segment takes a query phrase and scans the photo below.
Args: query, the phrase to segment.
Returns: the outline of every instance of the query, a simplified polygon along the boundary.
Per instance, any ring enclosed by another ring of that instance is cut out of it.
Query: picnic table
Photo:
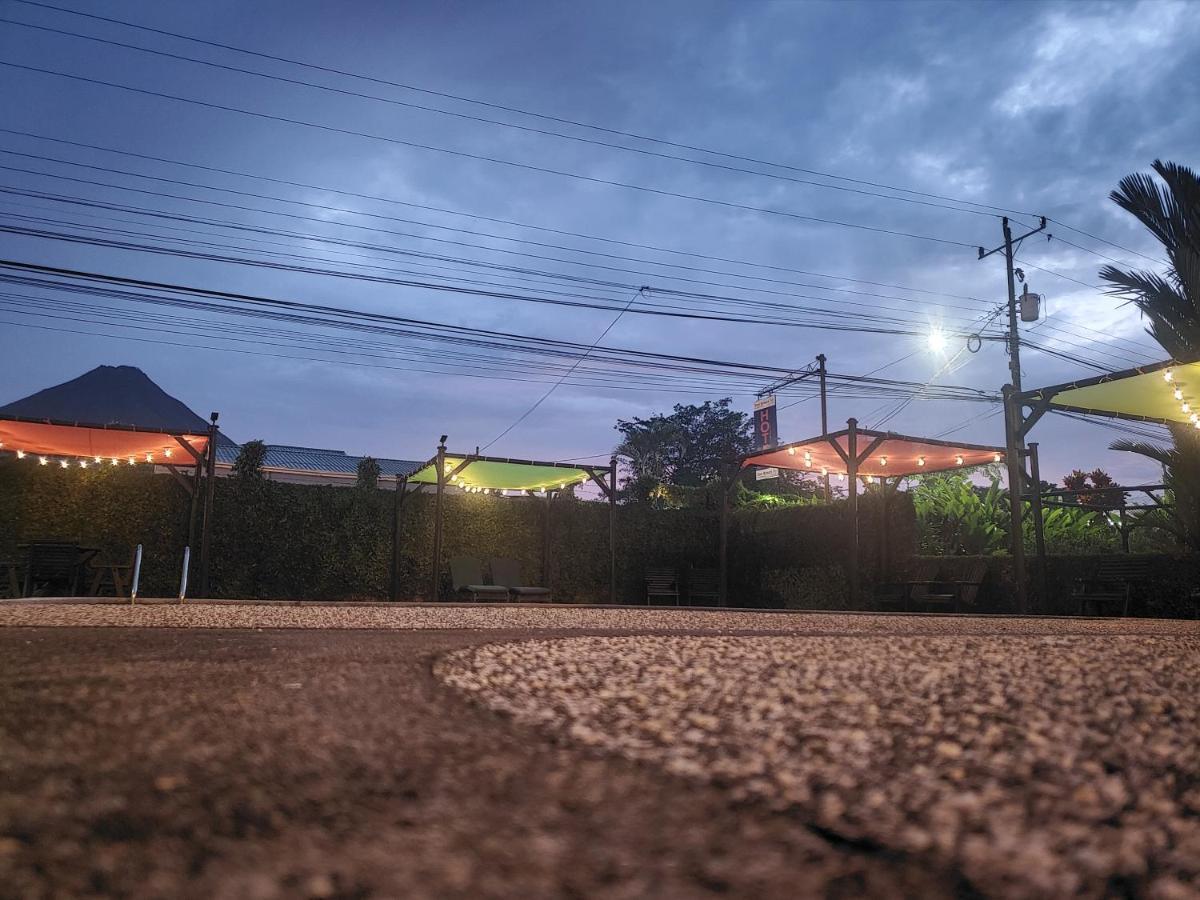
[[[17,545],[20,561],[0,563],[0,570],[4,578],[6,592],[12,597],[24,597],[36,595],[49,595],[54,589],[62,589],[66,596],[78,596],[82,573],[94,557],[100,552],[100,548],[85,546],[75,542],[51,541],[33,541]]]

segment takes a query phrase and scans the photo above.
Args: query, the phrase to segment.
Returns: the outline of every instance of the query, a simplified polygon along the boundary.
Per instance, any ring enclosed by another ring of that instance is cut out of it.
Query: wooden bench
[[[720,581],[719,570],[703,568],[689,568],[688,573],[687,585],[688,593],[688,601],[690,605],[718,605],[720,597]]]
[[[1094,575],[1080,577],[1075,580],[1072,595],[1078,602],[1079,615],[1086,615],[1089,607],[1093,608],[1096,615],[1103,615],[1106,606],[1114,608],[1119,607],[1121,616],[1128,616],[1134,586],[1150,579],[1152,560],[1124,557],[1107,557],[1101,561]]]
[[[678,574],[673,568],[651,567],[646,569],[645,577],[646,602],[648,606],[656,596],[673,599],[675,605],[679,605],[679,579]]]

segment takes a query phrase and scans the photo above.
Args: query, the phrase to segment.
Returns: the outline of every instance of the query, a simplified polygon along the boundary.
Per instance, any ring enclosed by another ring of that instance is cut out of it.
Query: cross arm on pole
[[[1042,231],[1047,227],[1047,218],[1042,216],[1038,227],[995,248],[985,251],[983,247],[978,247],[978,259],[983,259],[996,253],[1004,251],[1007,247],[1018,243],[1026,238]],[[1007,223],[1007,217],[1004,222]]]

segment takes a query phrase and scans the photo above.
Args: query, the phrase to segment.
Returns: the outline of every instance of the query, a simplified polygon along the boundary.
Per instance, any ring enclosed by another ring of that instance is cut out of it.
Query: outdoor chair
[[[22,597],[21,578],[21,565],[14,561],[0,561],[0,598],[9,599],[15,599]]]
[[[100,597],[111,591],[111,595],[115,597],[128,597],[132,588],[131,580],[134,563],[135,551],[131,551],[127,563],[99,562],[94,560],[89,563],[89,567],[94,573],[89,591],[90,595]]]
[[[545,587],[531,586],[524,585],[520,569],[520,565],[516,560],[503,558],[494,558],[489,561],[493,584],[506,588],[512,600],[538,600],[549,601],[551,597],[551,590]]]
[[[895,609],[906,612],[910,611],[914,592],[927,593],[929,587],[936,582],[939,564],[936,560],[918,560],[912,571],[913,579],[877,585],[874,591],[874,599],[882,610]]]
[[[476,557],[453,557],[450,561],[452,587],[455,594],[467,594],[473,602],[481,599],[504,600],[508,598],[509,592],[505,586],[485,584],[481,563]]]
[[[679,605],[679,581],[678,574],[674,569],[659,567],[646,568],[645,577],[646,601],[648,606],[655,597],[663,597],[672,599],[675,605]]]
[[[930,583],[922,593],[920,588],[915,588],[913,600],[934,607],[947,607],[954,613],[975,605],[979,590],[987,574],[987,563],[983,560],[974,560],[969,566],[961,579],[951,580],[941,580]]]
[[[1150,560],[1125,557],[1108,557],[1100,563],[1095,575],[1076,578],[1073,589],[1073,598],[1078,601],[1079,615],[1086,615],[1089,608],[1095,610],[1094,615],[1103,615],[1106,609],[1120,609],[1119,615],[1128,616],[1134,586],[1149,579],[1151,564]]]
[[[720,598],[720,584],[719,569],[691,568],[688,571],[687,585],[688,601],[690,605],[718,605]]]
[[[29,557],[25,573],[24,596],[45,596],[56,590],[61,590],[66,597],[78,595],[81,553],[81,548],[75,543],[41,541],[31,543],[29,547]]]

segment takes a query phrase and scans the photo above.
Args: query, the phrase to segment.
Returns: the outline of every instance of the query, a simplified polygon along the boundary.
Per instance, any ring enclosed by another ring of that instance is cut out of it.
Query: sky
[[[0,209],[5,225],[287,263],[287,269],[0,233],[2,258],[617,348],[797,370],[824,353],[831,372],[997,391],[1010,377],[1000,341],[966,352],[966,335],[1003,331],[986,318],[1006,296],[1002,257],[976,258],[1002,241],[999,209],[1012,211],[1017,234],[1044,214],[1052,223],[1017,249],[1031,290],[1045,296],[1045,318],[1021,327],[1023,338],[1071,359],[1026,347],[1021,360],[1027,389],[1165,358],[1132,307],[1104,294],[1097,272],[1104,263],[1161,270],[1161,249],[1107,198],[1120,179],[1159,158],[1200,165],[1200,19],[1186,3],[702,3],[510,3],[130,2],[101,8],[71,0],[51,0],[60,9],[2,0],[0,19]],[[230,437],[419,460],[431,456],[442,433],[451,447],[533,459],[607,458],[617,441],[616,421],[726,396],[746,412],[769,379],[663,381],[646,370],[587,377],[588,360],[538,405],[566,369],[450,345],[371,345],[335,329],[298,338],[264,333],[253,321],[5,285],[0,300],[0,403],[106,365],[132,364],[202,415],[216,409]],[[983,444],[1004,443],[999,406],[933,397],[908,402],[832,394],[829,421]],[[1125,484],[1158,480],[1152,466],[1107,447],[1122,434],[1100,424],[1049,416],[1036,427],[1045,479],[1100,465]],[[294,271],[295,266],[457,285],[488,283],[492,292],[589,300],[582,308]],[[819,434],[819,407],[805,386],[779,396],[782,440]],[[635,309],[710,310],[718,295],[725,315],[771,309],[771,324],[646,315]],[[135,24],[323,67],[305,68],[62,11],[94,11]],[[161,55],[165,52],[273,75],[275,80]],[[190,103],[94,83],[95,79],[200,102]],[[945,331],[947,351],[932,352],[926,335]]]

